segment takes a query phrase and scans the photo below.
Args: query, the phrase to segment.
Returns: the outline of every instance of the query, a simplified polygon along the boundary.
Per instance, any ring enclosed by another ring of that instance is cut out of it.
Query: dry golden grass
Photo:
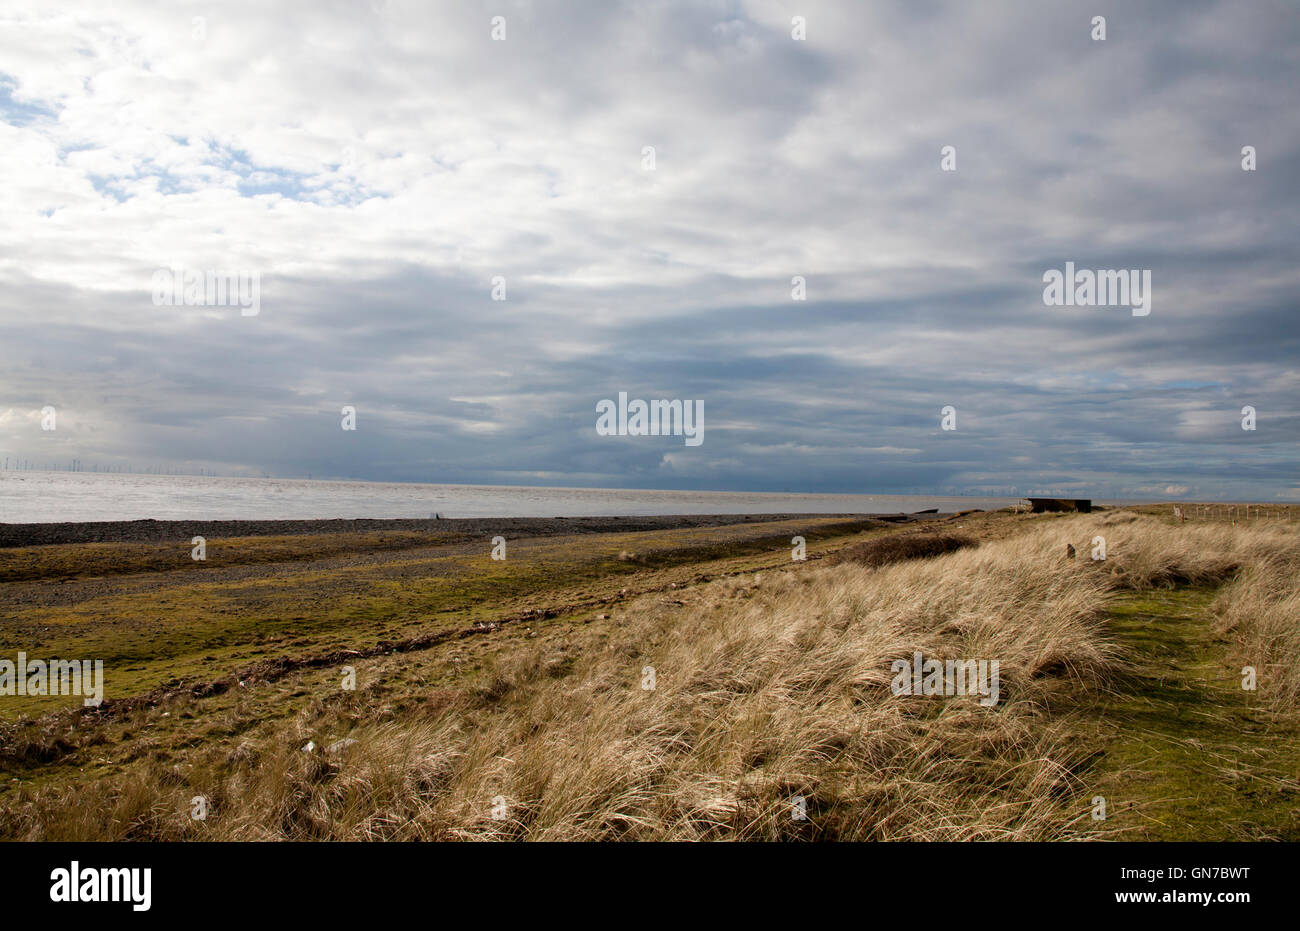
[[[1216,584],[1227,580],[1215,602],[1216,631],[1234,640],[1238,659],[1258,670],[1258,691],[1267,704],[1278,710],[1292,708],[1300,696],[1300,536],[1289,522],[1232,525],[1212,522],[1171,524],[1119,512],[1102,519],[1100,532],[1122,543],[1122,558],[1108,562],[1120,587],[1136,588],[1159,586]]]
[[[649,595],[614,616],[610,634],[568,654],[527,649],[505,661],[476,689],[430,697],[427,712],[393,719],[359,692],[344,708],[329,701],[273,734],[214,749],[184,769],[160,766],[117,780],[38,790],[0,814],[0,836],[34,839],[209,839],[858,840],[1071,839],[1091,832],[1079,771],[1088,750],[1067,740],[1068,724],[1047,713],[1051,690],[1096,688],[1122,663],[1103,623],[1107,604],[1120,589],[1223,582],[1221,623],[1239,638],[1243,654],[1267,657],[1260,679],[1294,699],[1300,638],[1295,581],[1299,548],[1285,531],[1185,525],[1122,513],[1036,520],[1021,535],[936,557],[872,569],[848,563],[725,580],[677,592],[671,602]],[[938,659],[997,659],[1002,700],[988,709],[975,697],[894,697],[890,664],[917,651]],[[207,821],[190,819],[191,797],[210,800]],[[1106,537],[1106,561],[1088,559],[1097,535]],[[1065,559],[1066,542],[1078,547],[1078,559]],[[801,797],[808,819],[791,817]],[[356,743],[321,751],[343,736]]]
[[[1239,575],[1225,587],[1215,605],[1218,616],[1217,630],[1234,639],[1237,645],[1236,654],[1243,664],[1255,667],[1258,677],[1258,689],[1269,705],[1278,710],[1294,709],[1300,698],[1300,547],[1291,535],[1286,544],[1246,563]]]
[[[911,559],[926,558],[944,554],[978,544],[973,538],[945,533],[919,532],[915,533],[897,533],[847,547],[839,551],[832,560],[836,563],[849,562],[868,567],[874,568]]]

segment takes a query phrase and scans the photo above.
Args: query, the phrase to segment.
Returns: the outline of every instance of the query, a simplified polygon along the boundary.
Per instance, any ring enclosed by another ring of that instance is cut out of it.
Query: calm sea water
[[[945,513],[970,508],[992,509],[1015,503],[1014,498],[785,494],[380,483],[275,479],[0,471],[0,523],[170,519],[429,518],[435,511],[443,517],[556,517],[687,514],[762,513],[892,513],[937,508]]]

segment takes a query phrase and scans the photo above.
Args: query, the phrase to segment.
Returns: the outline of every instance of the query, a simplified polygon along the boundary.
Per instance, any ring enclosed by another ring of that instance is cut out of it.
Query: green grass
[[[1108,690],[1080,708],[1089,722],[1084,735],[1102,747],[1089,778],[1108,806],[1105,829],[1118,839],[1173,841],[1300,840],[1300,737],[1293,719],[1272,714],[1254,692],[1242,690],[1241,665],[1229,661],[1228,644],[1215,636],[1211,622],[1212,588],[1131,593],[1122,597],[1109,612],[1109,622],[1131,668]]]
[[[790,564],[790,536],[805,535],[811,555],[858,536],[871,522],[819,518],[795,522],[762,522],[706,528],[510,540],[505,562],[490,559],[488,542],[455,540],[411,549],[406,532],[389,542],[374,534],[353,540],[359,559],[337,559],[338,535],[208,541],[208,554],[240,563],[221,572],[185,557],[178,568],[115,574],[65,583],[26,579],[0,584],[0,599],[9,602],[0,625],[0,657],[25,651],[30,658],[87,658],[104,660],[107,698],[129,698],[183,682],[208,682],[272,658],[317,656],[341,650],[362,650],[531,610],[547,612],[611,602],[623,592],[687,583],[702,573],[717,575]],[[0,704],[0,720],[79,705],[77,698],[14,696]],[[53,578],[64,578],[82,551],[104,549],[104,543],[33,548]]]

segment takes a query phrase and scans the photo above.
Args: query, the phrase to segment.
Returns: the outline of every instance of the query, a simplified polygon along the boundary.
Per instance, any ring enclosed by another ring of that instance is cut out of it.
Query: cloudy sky
[[[357,2],[89,3],[3,0],[0,24],[0,456],[50,463],[384,480],[702,489],[1300,499],[1300,291],[1300,10],[1294,2],[690,2]],[[703,400],[706,438],[597,436],[595,403],[618,395]],[[1045,270],[1150,269],[1152,310],[1044,304]],[[152,285],[158,268],[257,273],[261,309],[156,305]],[[356,431],[341,430],[343,405],[356,407]],[[57,430],[41,430],[44,407],[57,409]],[[1255,407],[1257,430],[1242,430],[1243,406]],[[956,430],[940,429],[943,407],[956,409]],[[1255,147],[1257,170],[1243,171],[1243,146]],[[956,171],[942,170],[943,147],[954,146]],[[791,299],[795,275],[806,281],[806,301]]]

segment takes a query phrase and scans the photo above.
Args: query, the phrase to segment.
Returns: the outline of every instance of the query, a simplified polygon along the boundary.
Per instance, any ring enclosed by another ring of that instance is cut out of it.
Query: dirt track
[[[79,543],[181,542],[196,536],[218,538],[372,532],[377,531],[415,531],[476,537],[484,534],[533,537],[565,534],[639,532],[811,518],[873,518],[895,521],[911,519],[909,515],[813,514],[720,515],[677,515],[621,517],[406,519],[380,519],[173,521],[152,520],[62,523],[0,523],[0,548]]]

